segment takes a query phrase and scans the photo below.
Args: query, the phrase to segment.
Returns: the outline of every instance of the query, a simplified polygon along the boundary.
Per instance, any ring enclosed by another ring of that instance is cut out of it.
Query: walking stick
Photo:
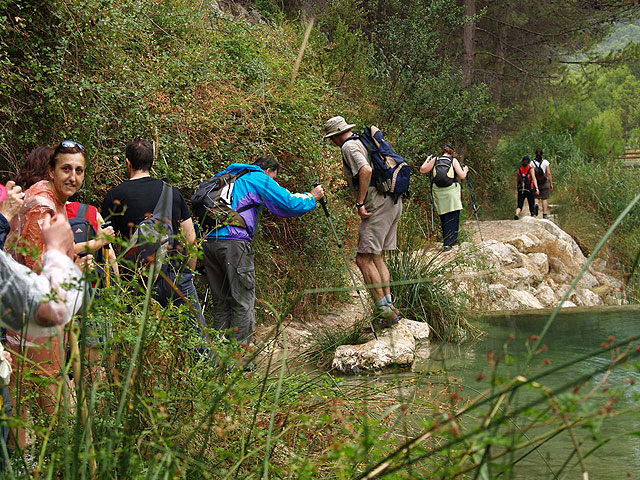
[[[473,209],[475,217],[477,222],[479,234],[482,242],[484,242],[480,227],[480,224],[478,216],[478,209],[473,192],[472,186],[468,176],[467,174],[466,181],[467,179],[467,184],[469,189],[472,201]]]
[[[345,264],[350,275],[352,281],[355,288],[358,293],[360,299],[364,310],[366,315],[366,304],[361,292],[361,288],[357,284],[357,282],[354,274],[350,266],[343,246],[338,236],[334,225],[327,207],[325,198],[323,196],[319,201],[323,209],[338,246],[342,254]],[[370,319],[369,319],[368,323],[377,341],[378,337],[373,325]],[[314,187],[318,185],[319,184],[314,184]]]
[[[202,309],[201,312],[203,316],[204,314],[210,290],[210,287],[207,287],[202,305]]]
[[[433,186],[433,176],[431,176],[430,189],[430,193],[431,213],[431,230],[432,234],[433,234],[435,230],[434,221],[434,207]]]

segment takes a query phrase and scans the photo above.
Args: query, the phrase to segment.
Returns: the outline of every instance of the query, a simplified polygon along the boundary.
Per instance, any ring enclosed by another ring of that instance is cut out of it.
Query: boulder
[[[540,243],[538,238],[531,234],[527,233],[511,239],[510,239],[505,242],[515,247],[519,252],[526,253],[532,253],[538,250],[537,247]]]
[[[522,290],[510,290],[511,297],[520,304],[520,309],[541,309],[545,306],[533,295],[530,292]]]
[[[427,323],[401,319],[395,326],[378,334],[378,338],[361,345],[344,345],[337,348],[332,363],[333,368],[343,373],[355,373],[367,370],[378,370],[393,365],[407,366],[413,363],[417,343],[427,340],[430,334],[430,329]]]
[[[429,325],[425,322],[419,322],[403,318],[399,320],[399,324],[407,328],[413,337],[416,342],[422,342],[427,340],[430,336],[430,329]]]
[[[546,253],[539,252],[531,253],[526,255],[527,262],[526,263],[526,267],[530,270],[534,271],[534,270],[542,276],[548,275],[549,271],[549,259]]]
[[[572,302],[578,306],[597,306],[605,304],[600,296],[589,289],[578,288],[571,294],[569,298]]]
[[[548,308],[552,308],[556,306],[559,300],[555,292],[552,287],[545,282],[539,286],[535,292],[535,297],[544,307]]]
[[[529,292],[524,290],[520,290],[510,289],[501,284],[495,284],[487,286],[487,300],[483,305],[483,310],[488,311],[506,310],[537,309],[544,308],[544,305]]]
[[[543,308],[555,307],[583,267],[587,259],[574,239],[551,221],[529,217],[517,221],[505,220],[481,222],[482,240],[473,222],[467,224],[474,227],[476,244],[464,244],[459,250],[467,265],[473,267],[479,274],[456,283],[457,291],[467,293],[476,307],[486,311]],[[580,305],[591,306],[620,303],[620,293],[623,289],[622,283],[607,275],[603,270],[609,267],[605,261],[598,262],[583,274],[567,306]],[[494,270],[484,276],[479,264]]]
[[[520,268],[507,269],[501,272],[499,280],[501,284],[513,289],[520,289],[523,287],[528,287],[539,283],[543,280],[543,276],[536,270],[533,271],[527,268],[522,267]]]
[[[477,246],[482,254],[486,255],[486,261],[488,265],[493,268],[498,268],[506,266],[513,267],[523,267],[523,256],[516,247],[510,244],[506,244],[501,242],[484,242]]]

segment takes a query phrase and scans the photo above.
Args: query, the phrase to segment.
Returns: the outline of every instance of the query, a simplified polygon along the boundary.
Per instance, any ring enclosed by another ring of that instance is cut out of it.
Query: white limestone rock
[[[337,348],[332,363],[333,368],[343,373],[357,373],[364,370],[378,370],[391,365],[407,366],[413,363],[416,344],[412,333],[406,325],[400,322],[392,328],[378,335],[378,339],[374,339],[364,344],[358,345],[344,345]]]
[[[524,287],[528,287],[539,283],[543,280],[543,276],[537,271],[532,271],[527,268],[522,267],[520,268],[507,269],[502,271],[499,279],[500,283],[512,289],[521,289]]]
[[[520,304],[520,308],[529,309],[541,309],[545,306],[533,295],[530,292],[522,290],[510,290],[511,296]]]
[[[430,329],[429,325],[425,322],[419,322],[403,318],[399,320],[399,324],[407,328],[413,337],[416,342],[420,342],[428,340],[430,336]]]
[[[523,256],[514,245],[498,242],[484,242],[478,245],[479,250],[485,255],[488,265],[493,268],[498,268],[506,266],[513,267],[523,267]]]
[[[538,250],[536,250],[536,246],[540,243],[538,238],[532,234],[526,233],[517,237],[507,240],[506,244],[507,243],[515,247],[519,252],[524,253],[533,253]]]
[[[546,276],[549,272],[549,259],[546,253],[539,252],[534,253],[526,254],[527,262],[527,268],[537,271],[541,276]]]
[[[551,286],[545,282],[538,287],[534,295],[542,305],[546,308],[552,308],[556,306],[559,299]]]
[[[572,302],[567,300],[568,301],[563,302],[561,306],[563,308],[568,308],[577,307],[577,305]]]
[[[600,296],[589,289],[583,289],[579,288],[572,292],[569,298],[572,302],[578,306],[597,306],[605,304]]]

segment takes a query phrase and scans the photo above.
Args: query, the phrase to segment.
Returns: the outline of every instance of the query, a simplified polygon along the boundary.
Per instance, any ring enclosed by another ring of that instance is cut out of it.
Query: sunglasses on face
[[[62,148],[79,148],[82,152],[86,154],[87,153],[87,149],[81,144],[77,142],[70,140],[63,140],[57,148],[57,150],[61,149]]]

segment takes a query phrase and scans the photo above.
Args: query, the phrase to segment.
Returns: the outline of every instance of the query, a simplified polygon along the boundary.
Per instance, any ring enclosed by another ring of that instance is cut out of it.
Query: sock
[[[379,307],[383,307],[387,305],[388,303],[386,297],[383,297],[383,298],[379,300],[376,302]]]
[[[388,305],[389,304],[393,304],[393,299],[391,293],[386,295],[384,297]]]

